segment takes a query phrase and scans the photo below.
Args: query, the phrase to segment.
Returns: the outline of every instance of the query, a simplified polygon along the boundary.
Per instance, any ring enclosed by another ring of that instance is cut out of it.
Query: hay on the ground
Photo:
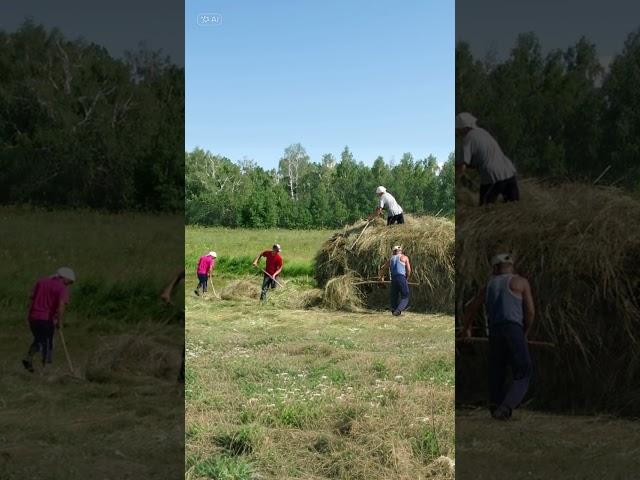
[[[364,295],[356,285],[358,278],[351,273],[335,277],[330,279],[325,285],[321,303],[322,307],[335,310],[360,311],[364,306]]]
[[[363,305],[369,308],[385,309],[389,307],[389,284],[361,283],[367,281],[375,281],[381,267],[390,256],[392,247],[399,244],[410,259],[413,269],[410,281],[420,285],[410,287],[410,305],[413,311],[423,312],[430,311],[453,311],[454,295],[454,223],[445,218],[428,216],[416,217],[406,215],[405,224],[388,226],[380,219],[367,225],[363,220],[334,235],[325,242],[316,256],[316,270],[315,277],[320,287],[325,288],[325,303],[339,305],[341,297],[356,299],[361,295]],[[345,292],[338,291],[338,287],[344,288]],[[351,303],[346,301],[347,309]]]
[[[86,367],[85,376],[87,380],[97,382],[106,382],[130,380],[136,377],[153,377],[163,379],[173,379],[177,378],[180,362],[180,353],[174,348],[166,346],[146,337],[138,335],[119,335],[112,337],[104,337],[104,341],[92,354]]]
[[[530,280],[538,312],[530,338],[556,343],[556,348],[540,356],[535,372],[535,402],[544,407],[617,410],[640,412],[640,366],[638,349],[640,314],[640,203],[617,190],[578,184],[548,187],[530,181],[521,183],[521,201],[517,203],[499,203],[484,207],[457,204],[456,249],[456,314],[461,319],[464,305],[487,280],[491,270],[489,260],[494,253],[506,251],[515,253],[517,271]]]
[[[260,279],[245,279],[235,280],[229,283],[221,292],[220,297],[224,300],[235,300],[254,299],[258,299],[260,295],[260,287],[259,283],[261,280],[261,276]]]

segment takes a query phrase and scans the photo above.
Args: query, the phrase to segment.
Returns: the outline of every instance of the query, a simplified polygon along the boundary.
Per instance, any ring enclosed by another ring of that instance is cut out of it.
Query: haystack
[[[454,223],[444,218],[427,216],[423,217],[406,216],[406,224],[388,226],[381,220],[369,223],[362,221],[350,226],[328,239],[317,254],[315,277],[320,287],[324,288],[323,303],[333,308],[356,309],[361,306],[378,309],[387,309],[389,304],[389,285],[374,283],[380,268],[390,256],[392,247],[397,244],[401,245],[411,260],[413,271],[410,281],[420,284],[411,287],[410,304],[413,312],[442,311],[453,312],[454,288]]]
[[[92,354],[87,365],[85,375],[87,380],[101,383],[110,382],[134,381],[136,377],[151,377],[174,380],[177,376],[180,365],[180,352],[174,348],[170,348],[144,336],[136,335],[120,335],[111,337],[104,337],[103,342]]]
[[[549,187],[529,181],[522,183],[521,202],[508,204],[499,203],[485,207],[471,206],[458,201],[456,216],[456,313],[459,320],[464,305],[486,281],[491,271],[489,258],[497,252],[507,251],[515,254],[517,271],[530,280],[536,302],[537,316],[530,338],[556,343],[556,348],[536,353],[533,404],[541,407],[590,411],[602,410],[640,413],[640,329],[640,202],[614,189],[575,184]],[[478,363],[462,351],[457,361],[458,369],[457,389],[468,390],[465,385],[479,378],[484,389],[486,369],[477,370]],[[473,350],[485,350],[487,345],[476,345]],[[485,333],[482,327],[477,334]]]

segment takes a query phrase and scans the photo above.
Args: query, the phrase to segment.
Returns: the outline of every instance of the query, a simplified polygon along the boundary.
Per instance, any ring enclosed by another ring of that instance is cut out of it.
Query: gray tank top
[[[493,276],[489,282],[486,289],[485,306],[488,318],[488,323],[489,327],[504,323],[511,322],[523,325],[523,303],[522,298],[517,296],[510,290],[509,285],[514,274],[502,274]]]

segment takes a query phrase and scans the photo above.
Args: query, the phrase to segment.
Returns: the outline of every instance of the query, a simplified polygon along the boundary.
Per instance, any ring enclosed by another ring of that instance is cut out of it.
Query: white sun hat
[[[399,245],[397,245],[393,247],[392,250],[392,251],[396,252],[394,251],[402,250],[402,247]]]
[[[214,257],[215,258],[217,257],[217,253],[214,251],[210,251],[208,254],[208,256]]]
[[[56,275],[71,281],[74,282],[76,281],[76,277],[74,272],[71,268],[67,267],[61,267],[56,271]]]
[[[455,120],[455,129],[471,128],[475,128],[477,120],[474,116],[467,112],[463,112],[456,115]]]
[[[277,251],[281,251],[282,250],[280,244],[277,244],[277,243],[273,245],[273,249],[274,247]]]
[[[502,253],[494,256],[491,261],[491,265],[494,266],[502,264],[512,264],[514,263],[512,254],[508,253]]]
[[[378,186],[376,189],[376,194],[386,193],[386,188],[383,186]]]

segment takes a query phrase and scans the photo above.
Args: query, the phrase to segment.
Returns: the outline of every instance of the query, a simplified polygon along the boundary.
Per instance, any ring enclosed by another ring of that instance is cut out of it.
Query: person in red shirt
[[[253,263],[253,267],[258,267],[258,263],[261,257],[265,257],[266,261],[266,266],[263,271],[264,275],[260,299],[262,301],[266,300],[267,293],[270,288],[275,288],[277,284],[277,278],[283,267],[283,262],[280,253],[282,247],[278,244],[274,244],[271,251],[267,250],[264,251],[257,256]]]
[[[27,323],[31,329],[34,339],[22,363],[28,371],[33,372],[33,357],[36,353],[41,352],[43,368],[48,363],[52,363],[53,339],[55,330],[61,328],[65,308],[69,301],[68,286],[74,283],[76,278],[73,270],[67,267],[62,267],[53,275],[38,280],[32,291],[31,302],[27,319]]]

